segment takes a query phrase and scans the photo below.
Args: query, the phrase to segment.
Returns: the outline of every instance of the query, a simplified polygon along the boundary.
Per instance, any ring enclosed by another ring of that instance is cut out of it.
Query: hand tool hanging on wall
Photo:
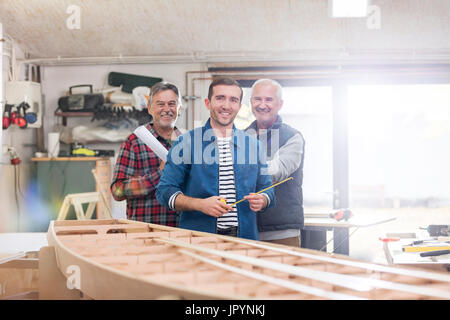
[[[19,126],[22,130],[23,129],[27,128],[27,122],[25,118],[25,106],[22,104],[21,104],[17,106],[17,116],[15,119],[15,124]]]
[[[5,100],[10,104],[17,106],[21,105],[25,107],[25,111],[23,116],[27,122],[27,128],[38,128],[42,126],[42,96],[41,87],[40,83],[29,81],[7,81],[5,87]]]
[[[26,102],[24,101],[18,106],[22,106],[25,120],[26,120],[27,124],[32,124],[36,122],[37,120],[37,114],[34,112],[27,112],[28,109],[30,109],[30,105]]]
[[[112,105],[108,104],[103,104],[105,105],[99,107],[94,111],[94,115],[90,122],[92,122],[96,120],[101,121],[101,120],[114,121],[124,120],[129,119],[133,119],[137,120],[140,125],[147,123],[151,120],[151,117],[146,109],[139,111],[134,107],[129,107],[117,106]]]
[[[14,106],[15,105],[9,104],[5,104],[5,109],[3,115],[3,120],[2,118],[3,128],[4,130],[8,129],[11,124],[11,111]]]
[[[16,118],[18,117],[18,113],[17,111],[13,111],[15,107],[17,110],[17,107],[13,105],[11,110],[10,119],[10,125],[16,125]]]

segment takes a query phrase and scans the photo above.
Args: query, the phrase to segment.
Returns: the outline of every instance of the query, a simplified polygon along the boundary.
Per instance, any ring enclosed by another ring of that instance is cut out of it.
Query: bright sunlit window
[[[380,246],[377,236],[390,232],[416,232],[419,227],[424,228],[432,224],[449,224],[450,220],[450,85],[434,84],[425,85],[361,85],[349,86],[348,95],[349,137],[349,170],[350,202],[352,210],[360,217],[369,216],[397,219],[392,222],[369,228],[353,236],[353,243],[363,243],[374,248]],[[351,255],[358,258],[371,260],[372,253],[364,248],[359,248],[355,245],[352,249]]]
[[[332,91],[331,87],[283,87],[283,106],[279,113],[284,122],[300,131],[305,139],[304,178],[303,183],[304,203],[305,211],[309,212],[312,210],[331,210],[333,197],[332,172],[333,167],[332,144]],[[244,92],[243,105],[235,121],[236,126],[241,129],[245,128],[255,119],[251,111],[250,96],[251,92],[251,88],[244,88]]]
[[[329,7],[330,15],[335,18],[356,17],[365,17],[367,13],[367,8],[369,4],[369,0],[329,0]]]
[[[353,86],[349,87],[350,145],[350,180],[353,186],[378,186],[384,190],[384,195],[378,204],[391,207],[408,206],[418,206],[433,207],[450,204],[450,85],[385,85],[383,86]]]

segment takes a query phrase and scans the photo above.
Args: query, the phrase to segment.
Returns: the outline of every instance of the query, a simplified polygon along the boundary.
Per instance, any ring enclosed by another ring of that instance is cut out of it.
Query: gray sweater
[[[258,137],[262,144],[267,156],[268,172],[271,176],[273,184],[292,176],[293,180],[288,181],[276,187],[275,192],[277,204],[274,208],[268,209],[265,213],[258,215],[259,240],[267,240],[282,239],[299,235],[304,222],[303,211],[303,196],[302,192],[303,170],[304,150],[305,142],[301,133],[288,125],[283,123],[279,115],[276,121],[268,130],[260,130]],[[255,120],[245,131],[251,135],[256,135],[257,126]]]

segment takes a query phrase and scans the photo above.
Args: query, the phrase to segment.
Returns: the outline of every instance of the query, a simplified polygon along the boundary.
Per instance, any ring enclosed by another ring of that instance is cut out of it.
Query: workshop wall
[[[30,158],[35,151],[36,139],[36,129],[21,129],[16,126],[11,126],[6,130],[2,130],[2,155],[0,167],[0,221],[3,221],[0,225],[0,232],[14,232],[18,230],[17,219],[19,215],[17,204],[18,201],[21,213],[25,209],[24,194],[27,189],[31,169],[30,162]],[[10,158],[8,153],[3,153],[4,149],[8,147],[13,147],[22,161],[19,168],[10,164]],[[2,72],[3,82],[3,93],[5,93],[5,85],[8,80],[8,71],[10,67],[10,58],[4,54],[3,59],[3,68]],[[20,47],[17,44],[14,46],[17,59],[24,59],[24,54]],[[16,200],[16,191],[17,193],[17,202]]]
[[[107,88],[112,88],[107,82],[108,73],[113,72],[118,72],[142,75],[144,76],[159,77],[178,86],[183,96],[185,93],[185,71],[191,71],[206,70],[202,64],[125,64],[123,65],[99,65],[77,66],[45,66],[41,70],[42,91],[45,97],[44,131],[47,132],[57,129],[58,124],[61,124],[61,120],[53,115],[58,105],[58,99],[66,93],[70,86],[81,84],[92,84],[95,90]],[[73,118],[68,120],[68,125],[73,125],[79,123],[88,123],[90,119]],[[182,127],[186,127],[185,110],[177,122]]]
[[[95,90],[110,87],[107,82],[107,75],[112,71],[158,77],[177,85],[184,96],[185,92],[185,71],[192,71],[205,70],[207,66],[200,64],[134,64],[130,65],[101,65],[41,67],[41,82],[43,98],[43,105],[44,111],[43,118],[45,149],[48,144],[48,133],[61,130],[63,120],[54,115],[59,97],[64,95],[70,86],[81,84],[92,84]],[[20,230],[24,231],[29,228],[29,214],[34,208],[27,206],[26,195],[31,192],[34,173],[34,164],[29,160],[37,150],[36,129],[23,129],[12,127],[3,131],[2,145],[14,146],[22,161],[18,168],[8,164],[3,165],[0,174],[0,201],[2,205],[0,209],[0,218],[3,223],[0,226],[0,232],[14,232],[18,230],[18,216],[22,217]],[[120,147],[120,143],[107,143],[103,144],[90,144],[89,147],[95,149],[114,149],[116,157],[112,158],[112,170]],[[112,209],[114,217],[124,217],[126,201],[118,202],[112,199]],[[91,124],[90,118],[69,118],[67,125],[71,127],[81,124]],[[187,121],[187,112],[185,108],[181,114],[177,124],[185,130]],[[4,64],[3,78],[7,79],[7,72],[10,62]],[[3,162],[9,162],[9,157],[6,153],[3,157]],[[205,118],[205,116],[198,115],[199,120]],[[21,181],[15,185],[16,178]]]
[[[107,82],[107,77],[110,72],[118,72],[143,75],[144,76],[159,77],[178,86],[181,95],[185,95],[185,71],[192,71],[205,70],[205,66],[198,64],[134,64],[132,65],[99,65],[77,66],[48,66],[41,69],[42,92],[43,92],[45,104],[45,113],[43,118],[45,137],[45,145],[48,146],[47,133],[55,131],[58,132],[62,129],[62,119],[54,115],[59,97],[64,95],[70,86],[81,84],[92,84],[95,90],[112,87]],[[105,143],[103,144],[89,144],[88,147],[95,149],[113,149],[115,152],[115,157],[111,159],[112,167],[112,171],[120,148],[120,143]],[[118,202],[112,199],[112,213],[114,217],[124,217],[126,201]],[[71,127],[82,124],[84,125],[91,124],[91,118],[69,118],[67,122],[67,127]],[[181,129],[186,129],[187,112],[184,108],[178,120],[177,124]],[[184,100],[182,104],[187,105]]]

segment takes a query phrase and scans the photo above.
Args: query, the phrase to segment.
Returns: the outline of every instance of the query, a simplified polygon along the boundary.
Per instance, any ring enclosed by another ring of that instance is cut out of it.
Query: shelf
[[[55,112],[56,117],[57,116],[68,117],[89,117],[94,115],[94,112]]]
[[[63,118],[62,120],[63,122],[63,126],[66,126],[67,124],[67,117],[92,117],[94,116],[94,112],[61,112],[55,111],[54,115],[57,116],[59,116]]]
[[[40,161],[89,161],[106,160],[110,158],[108,157],[89,157],[85,156],[87,157],[61,157],[51,158],[47,157],[39,158],[33,157],[35,158],[31,158],[31,161],[39,162]]]

